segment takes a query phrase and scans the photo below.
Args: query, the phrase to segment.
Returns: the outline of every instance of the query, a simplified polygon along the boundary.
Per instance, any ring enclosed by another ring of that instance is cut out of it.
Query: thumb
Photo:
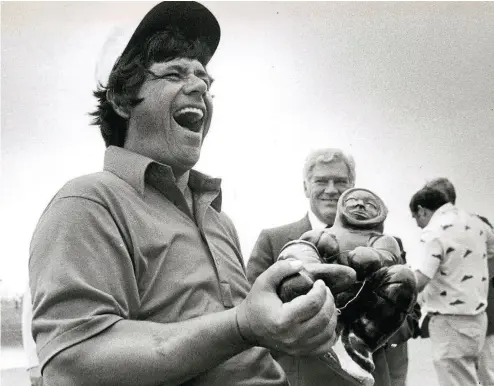
[[[301,261],[293,259],[284,260],[278,261],[269,267],[264,273],[260,275],[256,281],[256,283],[259,282],[263,286],[270,287],[276,289],[281,281],[286,277],[299,272],[302,268],[303,264]]]
[[[354,269],[350,267],[338,264],[306,264],[304,267],[315,280],[322,279],[331,292],[335,294],[345,290],[354,284],[357,280],[357,275]]]

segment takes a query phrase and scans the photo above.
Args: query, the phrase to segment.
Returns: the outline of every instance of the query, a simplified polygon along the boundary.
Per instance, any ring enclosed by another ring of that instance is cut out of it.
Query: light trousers
[[[480,356],[478,371],[480,382],[482,386],[490,386],[494,385],[494,335],[487,336],[482,350]]]
[[[430,321],[429,328],[432,350],[433,361],[440,386],[479,386],[479,376],[477,370],[481,352],[485,342],[487,326],[487,317],[485,311],[480,314],[472,316],[468,315],[433,315]]]

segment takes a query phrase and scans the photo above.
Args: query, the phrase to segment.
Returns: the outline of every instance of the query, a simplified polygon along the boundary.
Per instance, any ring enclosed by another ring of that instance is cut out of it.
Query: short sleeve
[[[486,241],[486,252],[488,260],[488,268],[489,278],[494,278],[494,231],[491,227],[486,224],[485,223]]]
[[[53,357],[65,349],[97,335],[120,320],[132,318],[132,311],[137,309],[139,299],[132,261],[119,227],[110,212],[100,203],[93,200],[79,197],[65,197],[53,200],[42,216],[35,231],[31,242],[29,268],[30,283],[33,305],[33,336],[36,342],[40,363],[42,367]]]
[[[487,257],[490,259],[494,259],[494,231],[491,227],[486,224],[485,225],[486,240],[487,252]]]
[[[426,276],[431,279],[434,277],[444,257],[443,246],[438,236],[434,235],[434,232],[423,233],[420,240],[420,249],[414,267]]]
[[[22,339],[24,351],[27,361],[27,369],[30,369],[39,365],[39,363],[36,351],[36,346],[32,336],[32,308],[31,295],[28,287],[23,296],[22,305],[21,325],[22,327]]]

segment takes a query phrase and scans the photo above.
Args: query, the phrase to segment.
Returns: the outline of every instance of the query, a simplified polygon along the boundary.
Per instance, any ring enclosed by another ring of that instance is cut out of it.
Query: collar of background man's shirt
[[[309,209],[308,211],[308,215],[309,221],[313,230],[323,229],[327,227],[328,224],[327,224],[323,222]]]
[[[434,218],[436,218],[442,215],[442,214],[456,210],[456,208],[453,204],[448,202],[440,207],[435,211],[431,217],[430,223]]]

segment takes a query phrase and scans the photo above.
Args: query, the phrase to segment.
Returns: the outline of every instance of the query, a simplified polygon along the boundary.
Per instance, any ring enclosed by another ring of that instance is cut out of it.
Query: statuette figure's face
[[[377,198],[371,193],[367,191],[361,190],[355,190],[348,195],[343,202],[345,210],[348,216],[350,216],[357,220],[366,220],[376,218],[379,214],[379,204]]]

